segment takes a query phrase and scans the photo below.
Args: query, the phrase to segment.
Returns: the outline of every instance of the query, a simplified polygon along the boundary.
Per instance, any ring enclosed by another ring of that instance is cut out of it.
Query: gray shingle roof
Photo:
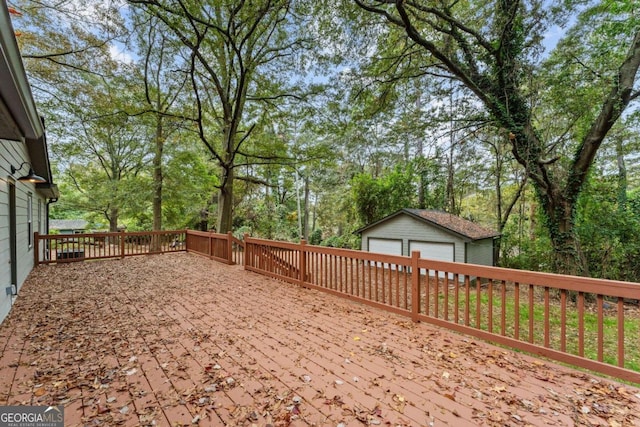
[[[57,220],[53,219],[49,221],[49,228],[52,230],[81,230],[87,228],[88,222],[82,219],[72,220]]]

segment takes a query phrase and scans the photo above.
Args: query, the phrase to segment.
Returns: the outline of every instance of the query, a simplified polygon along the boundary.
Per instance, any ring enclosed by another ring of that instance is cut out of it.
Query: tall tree
[[[150,120],[150,126],[154,129],[150,133],[152,139],[151,144],[153,148],[152,170],[153,182],[152,211],[152,230],[162,230],[163,180],[163,158],[166,142],[178,129],[184,120],[184,114],[179,114],[179,100],[188,81],[187,74],[175,71],[177,51],[174,41],[163,30],[157,18],[133,13],[132,18],[138,36],[136,40],[142,63],[141,78],[144,84],[144,96],[141,109]],[[136,110],[131,114],[139,114]]]
[[[243,178],[235,173],[239,157],[262,159],[269,157],[269,153],[256,153],[247,147],[251,134],[260,121],[265,108],[275,104],[281,98],[291,94],[290,84],[283,76],[284,70],[292,65],[292,59],[305,42],[290,32],[299,25],[291,9],[291,2],[287,0],[265,0],[254,2],[231,2],[183,0],[128,0],[132,4],[142,6],[150,13],[158,17],[181,41],[189,56],[189,70],[197,110],[195,118],[200,139],[221,168],[221,176],[219,190],[217,231],[226,232],[232,229],[234,194],[234,181]]]
[[[607,0],[598,3],[581,16],[576,29],[567,36],[584,44],[574,55],[574,63],[592,62],[588,48],[598,44],[599,50],[607,59],[607,67],[589,81],[601,88],[599,99],[592,99],[599,107],[583,117],[590,122],[583,133],[574,131],[570,146],[560,150],[556,139],[544,139],[542,130],[545,125],[538,122],[536,116],[538,96],[534,91],[543,86],[536,79],[537,54],[541,51],[541,40],[552,15],[544,10],[550,3],[540,0],[497,0],[486,2],[460,2],[456,0],[445,0],[436,4],[415,0],[353,0],[361,9],[381,17],[393,27],[405,32],[408,44],[428,54],[432,65],[445,77],[458,81],[472,91],[498,126],[505,128],[514,158],[525,168],[545,215],[547,228],[554,248],[557,271],[575,274],[588,274],[587,265],[581,254],[575,227],[575,213],[578,197],[597,153],[610,129],[638,93],[634,86],[640,62],[640,29],[631,2]],[[597,37],[589,37],[586,28],[599,29]],[[609,25],[621,21],[632,21],[621,26]],[[620,45],[626,46],[624,53],[615,47]],[[608,43],[609,51],[604,48],[603,43]],[[571,6],[574,2],[562,2]]]
[[[143,143],[147,138],[145,128],[122,112],[130,109],[128,91],[120,89],[127,85],[119,78],[113,79],[91,78],[82,85],[75,84],[72,92],[78,101],[75,105],[68,104],[66,113],[68,130],[72,129],[64,140],[58,142],[53,146],[54,158],[67,165],[66,173],[76,188],[82,195],[82,205],[88,211],[100,212],[108,222],[110,231],[117,231],[123,207],[128,206],[131,211],[143,201],[141,186],[133,181],[145,166],[148,149]]]

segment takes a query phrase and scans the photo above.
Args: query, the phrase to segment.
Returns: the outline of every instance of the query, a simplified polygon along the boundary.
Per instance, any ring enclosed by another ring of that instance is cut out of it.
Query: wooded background
[[[46,123],[55,176],[63,196],[52,208],[52,218],[89,219],[92,229],[114,229],[122,224],[129,230],[196,228],[293,241],[304,238],[313,244],[358,248],[356,229],[402,208],[440,209],[463,216],[502,233],[499,263],[503,266],[640,281],[640,205],[638,173],[639,126],[637,72],[640,65],[640,7],[632,0],[545,0],[441,1],[187,0],[17,0],[8,2],[34,94]]]

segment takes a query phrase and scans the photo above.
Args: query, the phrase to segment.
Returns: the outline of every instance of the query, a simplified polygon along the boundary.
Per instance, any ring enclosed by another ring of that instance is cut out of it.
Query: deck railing
[[[314,288],[403,315],[415,320],[434,324],[496,343],[634,382],[640,384],[640,362],[637,349],[640,344],[640,323],[638,304],[640,297],[640,284],[440,261],[419,258],[419,252],[414,252],[411,257],[387,255],[359,251],[271,241],[246,237],[245,242],[245,269],[310,288]]]
[[[177,231],[134,233],[109,233],[36,236],[36,254],[42,252],[45,258],[38,263],[64,262],[186,250],[229,264],[242,264],[245,269],[302,286],[317,289],[405,316],[417,321],[430,323],[506,346],[617,377],[640,384],[640,284],[423,259],[415,252],[409,257],[308,245],[304,241],[299,244],[244,237],[243,242],[232,235],[186,230]]]
[[[187,251],[203,255],[215,260],[229,264],[244,264],[244,242],[234,237],[232,233],[222,234],[218,233],[186,230],[186,243]]]
[[[186,230],[176,231],[120,232],[46,235],[35,234],[34,240],[35,244],[34,250],[35,264],[43,264],[113,258],[123,258],[129,256],[184,251],[186,250]]]

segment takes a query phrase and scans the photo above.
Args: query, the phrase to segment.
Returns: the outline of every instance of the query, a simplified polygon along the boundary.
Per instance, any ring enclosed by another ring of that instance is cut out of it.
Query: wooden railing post
[[[300,240],[299,269],[299,276],[300,274],[299,280],[300,286],[304,287],[306,280],[306,245],[307,243],[305,239]]]
[[[251,256],[250,246],[248,243],[249,234],[248,233],[244,233],[243,237],[244,245],[244,266],[245,270],[246,268],[252,260],[250,262],[249,260],[252,255]]]
[[[234,263],[233,260],[233,233],[230,231],[228,231],[227,236],[227,261],[228,265],[232,265]]]
[[[124,259],[125,255],[125,232],[124,230],[120,230],[120,258],[123,259]]]
[[[209,257],[210,259],[213,253],[213,243],[212,232],[213,231],[209,230],[208,242],[208,246],[207,253]]]
[[[411,317],[414,322],[418,322],[418,315],[420,311],[420,294],[419,290],[420,276],[420,271],[418,265],[418,261],[420,258],[420,251],[412,251],[411,256],[411,272],[412,270],[411,279]]]
[[[39,234],[38,232],[34,232],[34,267],[39,265]]]

